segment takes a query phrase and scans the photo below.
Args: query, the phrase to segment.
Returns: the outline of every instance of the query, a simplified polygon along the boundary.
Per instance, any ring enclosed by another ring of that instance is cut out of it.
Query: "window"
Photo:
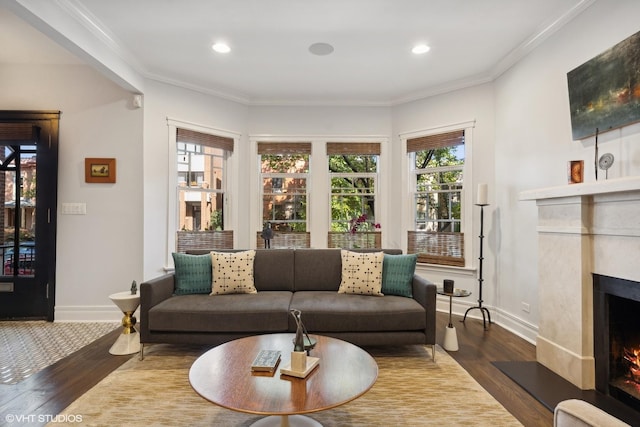
[[[310,247],[310,242],[307,220],[308,216],[308,184],[309,164],[311,152],[311,144],[303,142],[286,143],[280,142],[258,142],[258,152],[260,159],[261,199],[262,219],[264,227],[270,227],[274,233],[271,244],[272,248],[295,247]]]
[[[420,137],[407,140],[407,152],[410,157],[413,200],[413,230],[408,231],[408,253],[419,253],[419,261],[437,264],[464,266],[464,238],[462,226],[462,205],[463,175],[465,156],[465,144],[464,130],[450,132]]]
[[[226,178],[225,167],[227,157],[233,150],[233,139],[198,132],[177,127],[176,147],[177,171],[177,179],[178,223],[177,252],[183,252],[189,249],[199,249],[228,248],[232,247],[233,237],[231,233],[214,234],[210,232],[224,230]]]
[[[331,226],[328,241],[328,247],[380,247],[380,233],[376,233],[376,218],[377,214],[376,203],[379,179],[379,165],[380,143],[351,143],[329,142],[327,146],[328,163],[331,195]],[[349,242],[356,239],[356,233],[358,242]]]

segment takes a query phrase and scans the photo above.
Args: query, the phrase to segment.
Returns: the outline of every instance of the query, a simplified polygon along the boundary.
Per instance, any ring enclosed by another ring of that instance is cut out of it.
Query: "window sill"
[[[472,267],[459,267],[443,265],[432,264],[422,263],[417,263],[416,267],[416,271],[423,272],[454,272],[458,275],[463,276],[475,277],[478,268]]]

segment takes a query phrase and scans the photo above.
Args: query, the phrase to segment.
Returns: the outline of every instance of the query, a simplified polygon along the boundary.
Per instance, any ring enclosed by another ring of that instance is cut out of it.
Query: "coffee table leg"
[[[323,426],[315,420],[309,417],[301,415],[292,415],[290,416],[285,415],[281,416],[269,416],[258,420],[251,425],[254,427],[320,427]]]

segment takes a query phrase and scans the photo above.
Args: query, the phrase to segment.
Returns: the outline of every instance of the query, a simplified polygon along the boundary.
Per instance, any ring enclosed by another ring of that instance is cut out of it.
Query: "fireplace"
[[[596,390],[612,397],[640,411],[640,282],[596,274],[593,274],[594,294],[593,293],[595,377]]]
[[[595,390],[595,340],[602,340],[604,320],[594,321],[594,284],[593,273],[640,282],[640,269],[637,264],[640,257],[640,176],[530,190],[521,193],[520,200],[535,200],[538,210],[538,271],[539,301],[540,306],[536,344],[537,361],[582,390]],[[600,329],[595,333],[594,325]],[[597,358],[602,362],[601,353]]]

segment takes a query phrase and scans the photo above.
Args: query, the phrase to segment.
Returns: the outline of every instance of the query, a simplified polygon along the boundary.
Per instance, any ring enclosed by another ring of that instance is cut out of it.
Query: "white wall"
[[[520,191],[552,186],[567,185],[567,161],[583,159],[585,164],[585,181],[594,181],[594,138],[572,142],[566,73],[639,30],[637,17],[640,13],[640,3],[635,0],[599,0],[579,16],[541,45],[532,53],[495,81],[495,205],[495,221],[499,232],[495,242],[498,255],[496,271],[500,293],[497,302],[502,310],[519,319],[521,323],[531,325],[531,331],[538,323],[538,313],[545,308],[538,299],[538,284],[537,209],[534,202],[522,202],[518,200]],[[617,159],[609,173],[610,178],[640,174],[640,129],[637,124],[603,134],[599,137],[599,153],[612,152]],[[522,302],[530,304],[530,314],[522,310]]]
[[[131,106],[131,95],[86,66],[24,65],[2,65],[0,83],[0,108],[7,110],[61,110],[59,146],[56,300],[55,320],[119,319],[121,315],[108,298],[111,293],[127,290],[133,280],[142,281],[142,111]],[[84,157],[114,157],[117,162],[117,182],[113,184],[88,184],[84,182]],[[86,203],[87,215],[61,215],[59,205],[66,202]]]

